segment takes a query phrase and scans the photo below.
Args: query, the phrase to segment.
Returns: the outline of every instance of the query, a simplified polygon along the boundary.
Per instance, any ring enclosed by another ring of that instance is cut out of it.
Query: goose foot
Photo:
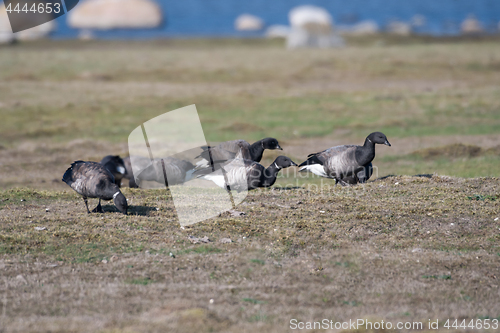
[[[104,212],[101,205],[100,199],[99,198],[99,202],[98,204],[92,211],[92,213],[104,213]]]

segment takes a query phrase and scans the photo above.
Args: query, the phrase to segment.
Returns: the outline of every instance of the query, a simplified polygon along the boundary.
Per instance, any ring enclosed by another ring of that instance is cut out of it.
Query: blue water
[[[252,33],[245,33],[234,31],[234,21],[237,16],[243,13],[248,13],[261,17],[267,25],[280,24],[288,25],[288,13],[290,9],[298,5],[311,4],[325,8],[330,12],[336,23],[344,25],[351,24],[365,20],[375,20],[382,28],[391,20],[400,20],[408,22],[416,14],[423,15],[426,19],[426,24],[415,33],[438,35],[453,35],[459,33],[460,23],[470,14],[474,14],[488,32],[498,31],[498,23],[500,19],[500,0],[346,0],[253,0],[249,1],[235,0],[156,0],[163,10],[165,21],[163,26],[156,29],[95,31],[94,35],[99,38],[150,38],[173,37],[218,36],[261,36],[264,32]],[[78,31],[67,26],[66,15],[57,19],[58,30],[52,35],[56,38],[72,38],[78,36]]]

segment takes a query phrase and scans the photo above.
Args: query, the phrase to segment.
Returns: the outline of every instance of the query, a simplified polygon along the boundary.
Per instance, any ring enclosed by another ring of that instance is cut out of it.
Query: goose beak
[[[294,166],[299,166],[294,162],[292,160],[291,165]]]
[[[388,146],[392,146],[391,145],[388,141],[387,139],[384,144]]]
[[[283,150],[278,144],[276,148],[276,149]]]

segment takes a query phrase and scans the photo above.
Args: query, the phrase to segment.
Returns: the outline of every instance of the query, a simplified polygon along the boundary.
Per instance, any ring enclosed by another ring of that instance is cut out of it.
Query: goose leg
[[[99,202],[97,206],[91,211],[94,213],[104,213],[104,212],[101,205],[101,200],[99,197]]]
[[[90,214],[91,212],[89,210],[88,205],[88,201],[86,197],[83,197],[86,207],[88,213]]]

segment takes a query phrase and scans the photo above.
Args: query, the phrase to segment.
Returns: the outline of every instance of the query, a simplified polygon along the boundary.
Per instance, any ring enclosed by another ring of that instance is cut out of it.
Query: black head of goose
[[[348,185],[354,178],[348,182],[343,179],[351,176],[356,175],[372,162],[375,156],[375,144],[383,144],[391,146],[385,135],[380,132],[373,132],[366,138],[363,146],[351,145],[346,145],[333,147],[318,153],[310,154],[307,160],[299,165],[301,171],[309,171],[322,177],[332,178],[344,185]],[[369,177],[364,176],[361,180],[366,181]]]
[[[128,157],[123,158],[123,161],[126,171],[124,178],[129,180],[129,187],[132,188],[136,188],[140,187],[136,184],[135,180],[131,163],[130,156],[126,156]]]
[[[197,168],[205,168],[210,166],[209,161],[227,161],[236,158],[240,158],[251,161],[260,162],[262,158],[265,149],[273,150],[277,149],[282,150],[276,138],[265,138],[250,145],[246,140],[235,140],[224,142],[216,146],[205,146],[201,147],[204,151],[199,156],[195,157],[203,159],[197,163]]]
[[[183,160],[172,157],[153,159],[137,176],[138,181],[154,181],[162,183],[167,180],[166,185],[172,185],[181,184],[191,179],[194,171],[194,165],[188,161]]]
[[[91,212],[103,212],[101,205],[101,200],[112,200],[120,212],[127,214],[128,205],[125,197],[121,192],[118,186],[115,184],[113,175],[102,165],[100,163],[94,162],[75,161],[66,171],[63,176],[62,180],[74,190],[83,197],[88,213],[90,213],[88,206],[88,202],[87,198],[99,198],[99,205]]]
[[[277,176],[280,170],[291,166],[298,166],[291,159],[285,156],[278,156],[272,164],[267,168],[254,161],[247,160],[235,159],[222,166],[222,168],[214,172],[210,169],[204,169],[196,171],[193,175],[199,178],[212,181],[218,186],[227,190],[235,190],[239,192],[254,189],[261,187],[270,187],[275,183]]]
[[[107,169],[113,174],[115,180],[115,184],[116,184],[121,187],[121,182],[122,178],[125,178],[126,176],[127,171],[125,165],[124,160],[117,155],[108,155],[103,158],[100,163],[102,165]]]

